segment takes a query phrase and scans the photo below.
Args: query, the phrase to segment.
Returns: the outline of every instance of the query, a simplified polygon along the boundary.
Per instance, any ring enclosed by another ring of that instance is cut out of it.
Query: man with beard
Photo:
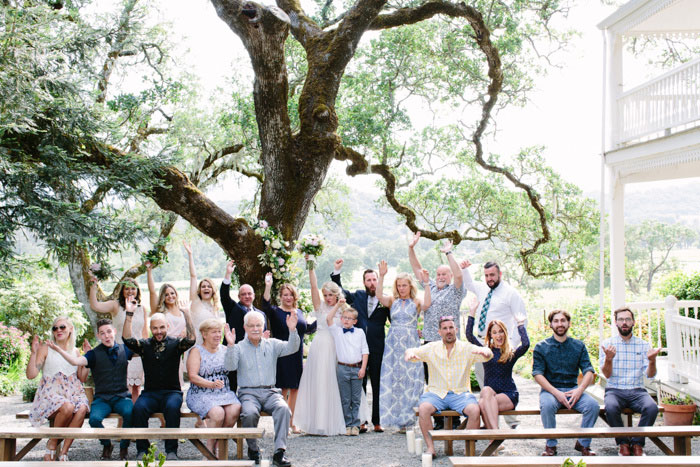
[[[467,416],[467,429],[479,429],[480,411],[477,399],[471,392],[470,385],[471,366],[476,362],[486,362],[494,356],[489,347],[479,347],[465,341],[456,340],[457,330],[452,316],[444,316],[439,319],[438,330],[441,340],[432,342],[417,348],[410,348],[406,350],[404,358],[408,361],[421,361],[427,363],[430,377],[427,391],[419,398],[419,422],[428,452],[435,456],[434,444],[429,432],[432,427],[431,416],[444,410],[454,410]]]
[[[604,398],[606,415],[609,425],[613,427],[622,427],[621,410],[628,407],[641,415],[639,426],[653,426],[658,412],[657,405],[644,388],[643,377],[646,369],[646,377],[653,378],[656,373],[656,358],[660,350],[651,348],[650,343],[632,335],[635,321],[633,312],[627,306],[613,311],[619,334],[604,341],[601,346],[601,372],[607,379]],[[645,437],[625,438],[616,438],[620,456],[644,456]]]
[[[553,331],[553,336],[538,343],[534,349],[532,374],[535,380],[541,386],[540,401],[541,417],[544,428],[556,428],[556,412],[563,407],[575,410],[583,414],[581,428],[589,428],[594,426],[599,413],[599,405],[593,398],[584,392],[587,386],[593,382],[594,373],[585,344],[581,341],[567,336],[571,318],[569,312],[562,310],[554,310],[548,314],[548,320]],[[590,449],[591,438],[583,438],[576,441],[575,449],[585,456],[596,456],[595,452]],[[557,439],[548,439],[542,456],[557,456]],[[583,375],[581,384],[577,386],[579,369]]]
[[[448,265],[438,265],[435,281],[430,280],[431,305],[423,313],[424,324],[422,334],[424,344],[440,340],[438,323],[441,317],[452,316],[456,330],[456,337],[459,338],[460,320],[460,305],[467,291],[463,286],[463,274],[452,252],[452,242],[448,241],[439,250],[447,256]],[[421,232],[417,231],[408,247],[410,263],[418,281],[422,281],[422,266],[415,252],[414,248],[420,239]],[[436,417],[434,429],[444,429],[444,417]],[[429,382],[429,368],[425,363],[425,381]],[[453,423],[459,425],[458,417]]]
[[[365,290],[357,290],[353,292],[343,289],[346,300],[358,313],[356,326],[364,331],[369,349],[368,370],[363,381],[363,390],[366,390],[368,375],[371,381],[372,393],[372,422],[375,432],[384,432],[380,422],[379,409],[380,377],[385,339],[385,326],[389,316],[389,309],[381,305],[375,295],[378,281],[377,273],[373,269],[368,269],[363,272],[363,281]],[[343,259],[336,259],[334,269],[330,279],[342,288],[340,274],[343,263]],[[360,434],[368,431],[364,422],[360,428]]]
[[[502,280],[502,272],[496,262],[490,261],[484,264],[484,283],[475,283],[468,269],[471,264],[467,259],[459,264],[462,270],[465,289],[476,295],[477,303],[475,322],[476,337],[483,344],[488,323],[496,318],[506,324],[511,346],[514,350],[520,346],[520,335],[517,329],[519,321],[523,321],[527,326],[527,314],[524,302],[517,291],[509,284]],[[476,378],[481,388],[484,386],[484,371],[482,363],[477,363],[474,369]],[[507,425],[515,429],[520,423],[517,417],[510,415],[504,417]]]
[[[176,338],[167,336],[168,322],[164,314],[156,313],[151,316],[150,326],[152,337],[147,339],[136,339],[131,337],[131,322],[136,305],[136,301],[126,304],[126,315],[123,333],[123,344],[134,353],[142,357],[145,379],[144,390],[134,404],[132,419],[134,428],[146,428],[150,417],[153,413],[163,412],[166,428],[180,428],[180,411],[183,399],[179,377],[179,367],[182,354],[194,345],[196,337],[189,310],[183,310],[186,326],[186,338]],[[178,439],[165,440],[166,460],[177,460]],[[140,438],[137,442],[137,459],[141,459],[149,447],[149,441]]]

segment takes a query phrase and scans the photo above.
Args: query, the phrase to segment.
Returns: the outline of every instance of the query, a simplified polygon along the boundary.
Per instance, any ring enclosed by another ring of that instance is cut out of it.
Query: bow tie
[[[350,328],[343,328],[343,333],[347,333],[348,332],[353,333],[354,331],[354,327]]]

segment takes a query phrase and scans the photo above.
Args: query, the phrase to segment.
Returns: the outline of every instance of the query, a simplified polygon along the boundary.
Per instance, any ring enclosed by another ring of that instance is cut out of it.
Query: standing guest
[[[299,429],[293,425],[293,420],[299,385],[303,369],[303,339],[305,334],[316,332],[317,322],[307,324],[302,310],[298,308],[299,293],[293,285],[288,283],[280,285],[277,299],[280,306],[275,306],[270,303],[273,278],[271,273],[267,273],[265,277],[265,287],[262,304],[263,311],[270,321],[272,335],[278,339],[289,340],[289,332],[286,325],[288,316],[292,314],[296,315],[296,329],[300,338],[297,351],[293,354],[284,356],[277,360],[276,387],[280,388],[283,396],[291,411],[290,425],[294,433],[300,433]]]
[[[180,428],[180,410],[183,397],[178,375],[180,358],[195,342],[195,333],[188,310],[183,313],[186,323],[186,338],[174,338],[167,335],[168,325],[167,318],[158,312],[151,317],[150,327],[152,338],[138,340],[131,337],[131,322],[136,306],[135,302],[127,303],[123,335],[126,347],[143,358],[145,377],[144,390],[133,406],[133,427],[146,428],[151,415],[156,412],[163,412],[165,420],[166,428]],[[166,459],[177,460],[178,441],[175,439],[165,440]],[[140,438],[137,442],[137,458],[142,458],[149,446],[148,440]]]
[[[516,361],[526,353],[530,345],[529,339],[523,320],[518,321],[518,329],[521,345],[514,351],[511,346],[506,325],[501,320],[492,320],[487,327],[485,345],[478,341],[473,334],[475,307],[470,312],[466,329],[466,335],[469,342],[480,347],[484,346],[491,349],[493,353],[493,358],[483,363],[484,369],[484,385],[481,389],[479,403],[481,416],[487,429],[499,429],[498,422],[499,411],[512,410],[517,406],[519,399],[519,394],[512,376],[513,367]]]
[[[376,294],[380,302],[391,310],[391,325],[387,336],[381,371],[380,398],[380,417],[386,425],[399,427],[400,432],[405,432],[406,428],[414,423],[414,409],[424,386],[423,366],[419,364],[405,361],[403,357],[406,349],[410,347],[418,347],[419,343],[417,325],[420,312],[430,306],[431,300],[428,271],[423,270],[422,284],[424,288],[424,299],[417,298],[417,288],[411,276],[406,273],[399,273],[394,282],[392,296],[383,295],[383,282],[388,269],[386,261],[382,260],[379,265],[379,281]]]
[[[219,313],[218,309],[219,303],[213,281],[208,278],[204,278],[198,283],[195,265],[191,246],[185,242],[183,244],[188,255],[188,259],[190,276],[190,286],[191,316],[196,335],[196,343],[201,345],[202,341],[202,337],[199,331],[199,325],[207,319],[215,318],[219,318]]]
[[[241,405],[235,393],[230,390],[228,378],[224,362],[227,348],[221,344],[223,323],[216,319],[208,319],[201,323],[199,329],[203,339],[203,344],[195,346],[189,353],[187,361],[187,369],[191,385],[188,391],[186,401],[188,407],[204,421],[204,427],[210,428],[233,427],[240,415]],[[216,454],[216,448],[217,440],[212,439],[207,441],[207,447]]]
[[[123,343],[122,331],[124,327],[125,317],[125,306],[128,301],[136,301],[137,307],[131,321],[131,335],[147,338],[148,334],[147,324],[148,320],[146,309],[141,304],[141,292],[137,282],[131,278],[125,278],[121,281],[117,300],[110,300],[103,302],[97,301],[97,277],[91,276],[90,281],[89,302],[92,309],[96,312],[110,315],[116,331],[116,343]],[[127,381],[133,404],[137,399],[144,381],[143,365],[140,356],[134,355],[128,363],[127,376]]]
[[[303,433],[328,436],[346,433],[346,421],[343,416],[345,410],[341,404],[341,393],[339,389],[339,382],[336,376],[336,344],[327,324],[327,317],[331,315],[331,322],[339,303],[346,303],[342,296],[342,291],[338,285],[332,282],[325,283],[319,292],[315,269],[308,269],[312,302],[317,325],[317,332],[309,347],[308,354],[300,382],[295,414],[294,422]]]
[[[363,280],[364,290],[357,290],[353,292],[343,289],[346,300],[358,313],[358,321],[356,325],[365,332],[369,350],[368,370],[363,380],[363,391],[366,392],[367,378],[369,376],[372,392],[372,410],[371,419],[375,432],[383,432],[380,419],[379,400],[382,362],[385,345],[385,328],[390,312],[388,308],[380,304],[376,296],[378,277],[376,272],[370,268],[363,272]],[[334,267],[334,271],[331,275],[331,280],[342,288],[340,273],[343,263],[343,259],[336,259]],[[367,429],[363,422],[360,428],[360,433],[364,433]]]
[[[438,329],[438,323],[441,316],[453,316],[457,332],[457,339],[459,339],[460,319],[460,305],[467,291],[463,286],[463,274],[452,252],[452,241],[447,241],[439,250],[446,255],[449,265],[441,265],[437,268],[435,281],[430,280],[431,305],[423,312],[423,324],[422,336],[425,344],[440,340]],[[414,248],[420,239],[421,232],[417,231],[409,246],[409,260],[417,279],[421,281],[422,267]],[[444,429],[444,417],[435,417],[435,429]],[[429,378],[428,367],[424,364],[426,383]],[[452,423],[459,424],[458,418]]]
[[[435,341],[424,345],[419,348],[410,348],[405,351],[404,357],[406,361],[422,361],[428,364],[430,379],[428,385],[428,391],[420,396],[419,407],[419,422],[428,452],[436,456],[433,441],[429,432],[432,427],[430,417],[434,414],[439,413],[443,410],[454,410],[467,416],[467,428],[476,430],[479,426],[479,406],[475,396],[471,393],[470,382],[471,366],[478,361],[486,361],[492,358],[493,354],[489,348],[482,348],[457,339],[457,329],[451,315],[440,318],[438,325],[442,341]]]
[[[98,337],[102,344],[90,350],[83,356],[77,356],[64,350],[53,342],[49,342],[49,347],[58,352],[69,364],[81,367],[86,367],[91,370],[94,382],[95,392],[90,409],[89,425],[94,428],[103,428],[103,420],[112,412],[118,413],[122,418],[122,428],[128,428],[132,427],[132,413],[133,405],[126,382],[128,362],[132,357],[133,353],[122,344],[116,343],[116,331],[110,319],[100,319],[97,323]],[[100,439],[103,449],[100,460],[110,460],[113,449],[110,439]],[[124,461],[127,457],[130,440],[125,439],[120,441],[119,459]]]
[[[552,337],[538,343],[535,347],[533,357],[533,378],[541,386],[540,399],[540,406],[542,422],[545,428],[556,428],[556,412],[561,408],[573,409],[583,414],[581,428],[589,428],[594,426],[599,413],[599,405],[593,398],[584,392],[587,386],[593,381],[594,373],[585,344],[581,341],[567,336],[571,318],[569,312],[562,310],[554,310],[547,316],[553,333]],[[590,449],[591,438],[580,438],[574,448],[585,456],[596,456],[595,452]],[[557,439],[548,439],[542,456],[557,456]],[[577,386],[579,369],[583,375],[581,384]]]
[[[459,265],[462,269],[465,288],[476,295],[478,303],[477,307],[478,313],[475,319],[475,325],[477,330],[476,337],[483,345],[486,335],[487,324],[492,320],[497,319],[505,324],[511,343],[511,348],[517,348],[521,345],[520,336],[517,327],[519,321],[527,322],[527,314],[524,302],[517,291],[509,284],[502,280],[502,272],[497,262],[489,261],[484,266],[484,283],[478,283],[474,282],[467,268],[472,264],[468,261],[464,261]],[[484,388],[484,368],[483,364],[476,364],[475,369],[475,374],[480,387]],[[515,429],[520,423],[517,417],[509,415],[504,417],[508,426]]]
[[[361,383],[365,375],[369,353],[365,335],[362,329],[354,327],[357,321],[357,311],[351,308],[345,308],[345,299],[340,299],[326,316],[326,322],[333,337],[337,358],[336,374],[347,435],[355,436],[359,434],[360,419],[359,414],[362,397],[362,387]],[[342,328],[335,323],[335,315],[341,310]]]
[[[298,313],[290,313],[285,316],[289,339],[285,342],[278,339],[262,339],[265,316],[255,310],[245,314],[244,320],[245,338],[235,345],[235,332],[227,328],[226,338],[228,345],[225,361],[226,370],[237,371],[239,382],[239,397],[242,405],[241,418],[243,427],[257,427],[261,410],[272,414],[275,432],[274,441],[275,451],[273,457],[274,465],[280,467],[290,467],[291,463],[285,455],[288,429],[291,418],[291,412],[282,395],[280,389],[274,388],[278,358],[294,354],[298,349],[301,341],[297,328]],[[259,463],[261,458],[256,439],[247,439],[249,459]]]
[[[613,311],[619,335],[606,339],[601,346],[601,372],[607,379],[604,400],[607,419],[610,427],[622,427],[621,409],[629,408],[641,414],[639,426],[653,426],[658,412],[658,406],[649,395],[644,386],[643,377],[645,373],[650,379],[656,375],[656,358],[661,348],[652,349],[649,343],[633,335],[635,320],[633,312],[627,306]],[[620,456],[644,456],[645,437],[616,438]]]
[[[248,284],[242,284],[239,289],[238,294],[239,302],[234,301],[230,295],[231,276],[235,267],[235,262],[231,259],[227,264],[225,275],[220,286],[220,296],[226,319],[226,322],[232,330],[235,330],[235,334],[237,341],[243,340],[245,333],[243,326],[243,321],[245,313],[249,311],[261,311],[254,306],[255,295],[253,287]],[[231,390],[235,391],[237,389],[236,372],[229,373],[229,379]]]
[[[31,345],[31,353],[26,372],[27,379],[34,379],[41,370],[42,375],[29,415],[30,423],[36,428],[46,420],[53,420],[53,427],[81,427],[89,408],[88,401],[81,383],[86,380],[87,370],[68,363],[56,350],[45,343],[40,344],[38,336],[34,335]],[[51,342],[71,355],[79,356],[79,352],[75,347],[75,330],[68,317],[62,316],[55,319],[52,326]],[[60,453],[56,452],[60,439],[48,439],[44,461],[68,461],[67,453],[74,440],[67,438],[64,442]]]

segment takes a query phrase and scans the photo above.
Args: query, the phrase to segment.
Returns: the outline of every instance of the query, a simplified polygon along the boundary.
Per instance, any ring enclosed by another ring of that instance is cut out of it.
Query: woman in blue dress
[[[276,387],[280,388],[291,412],[290,425],[294,433],[300,433],[293,422],[294,413],[299,385],[303,369],[303,349],[304,335],[316,332],[317,321],[308,325],[301,310],[297,307],[299,296],[296,286],[286,283],[280,285],[277,299],[280,306],[275,306],[270,303],[273,278],[271,273],[267,273],[265,280],[265,288],[262,303],[262,309],[270,321],[270,329],[273,337],[282,340],[289,340],[289,331],[285,320],[290,313],[295,312],[298,318],[297,329],[300,339],[300,345],[298,351],[288,356],[282,357],[277,360]]]
[[[512,410],[518,405],[519,395],[512,374],[513,367],[516,361],[528,351],[530,344],[525,325],[524,319],[517,321],[517,328],[520,335],[521,345],[513,351],[506,326],[501,320],[491,320],[487,327],[484,345],[473,335],[476,307],[472,307],[468,318],[466,330],[466,335],[469,342],[475,345],[488,347],[493,351],[494,357],[489,361],[483,363],[484,369],[484,386],[481,390],[479,404],[482,418],[487,429],[498,429],[499,411]]]
[[[383,281],[388,269],[386,261],[381,261],[379,265],[379,278],[376,295],[380,303],[390,309],[391,326],[386,337],[380,377],[380,419],[384,425],[399,427],[400,432],[405,432],[406,428],[413,425],[415,420],[414,409],[423,390],[424,373],[422,363],[405,362],[404,355],[406,349],[420,346],[417,325],[420,312],[428,308],[431,302],[428,271],[423,268],[422,275],[422,283],[424,287],[424,299],[417,298],[418,290],[412,276],[406,273],[398,273],[393,285],[393,294],[389,296],[383,294]]]
[[[227,347],[221,344],[223,323],[217,319],[211,318],[203,321],[198,328],[203,340],[202,344],[198,344],[190,350],[187,360],[187,369],[191,384],[186,397],[187,406],[203,420],[203,426],[210,428],[233,427],[238,419],[241,409],[241,404],[235,393],[230,389],[228,374],[224,364]],[[216,453],[215,448],[217,440],[207,440],[207,446],[211,451]]]

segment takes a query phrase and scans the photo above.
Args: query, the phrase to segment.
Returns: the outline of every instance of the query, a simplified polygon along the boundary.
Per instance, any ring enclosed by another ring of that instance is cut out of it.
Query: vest
[[[102,344],[98,345],[94,350],[95,359],[95,366],[92,370],[92,374],[95,386],[95,397],[100,397],[104,399],[109,399],[115,396],[130,397],[126,382],[128,361],[126,356],[124,344],[115,344],[118,350],[118,356],[116,363],[112,363],[109,357],[107,348]]]

